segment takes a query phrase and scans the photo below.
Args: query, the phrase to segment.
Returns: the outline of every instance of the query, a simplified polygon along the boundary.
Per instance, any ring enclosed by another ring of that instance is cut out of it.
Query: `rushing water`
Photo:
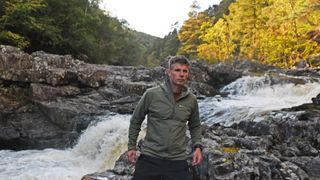
[[[76,146],[71,149],[61,150],[52,149],[38,150],[26,150],[17,152],[5,150],[0,151],[0,179],[7,180],[80,180],[83,175],[90,173],[102,171],[113,167],[114,163],[121,153],[125,150],[126,144],[127,131],[129,124],[130,115],[107,115],[109,116],[100,117],[95,125],[90,126],[81,136]]]
[[[247,76],[237,80],[234,82],[224,87],[221,91],[229,94],[228,96],[223,98],[219,96],[208,98],[200,102],[200,110],[201,118],[206,124],[219,123],[228,126],[234,123],[244,120],[253,120],[258,121],[263,119],[264,115],[273,110],[278,110],[283,108],[287,108],[300,105],[304,103],[310,103],[312,97],[314,97],[320,93],[320,82],[311,82],[304,84],[298,84],[296,85],[292,83],[271,85],[271,82],[268,76],[254,77]]]
[[[90,126],[81,136],[77,144],[72,148],[64,150],[49,149],[41,150],[27,150],[18,152],[5,150],[0,151],[0,179],[19,180],[58,180],[79,180],[84,175],[90,173],[103,171],[113,167],[114,163],[121,153],[125,152],[127,141],[127,134],[130,115],[124,115],[114,114],[104,116],[98,118],[95,124]],[[203,122],[208,124],[217,123],[228,125],[245,119],[250,120],[263,120],[263,115],[273,110],[295,106],[312,101],[310,99],[320,93],[320,84],[317,82],[312,82],[302,85],[287,84],[271,85],[270,81],[268,77],[251,77],[247,76],[237,80],[221,90],[230,94],[226,97],[216,96],[200,101],[200,112]]]

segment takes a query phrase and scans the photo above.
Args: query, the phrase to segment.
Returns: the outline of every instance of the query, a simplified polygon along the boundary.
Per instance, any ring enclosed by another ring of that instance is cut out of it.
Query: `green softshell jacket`
[[[198,104],[195,95],[189,92],[187,88],[183,91],[179,99],[175,102],[173,94],[169,82],[165,82],[164,84],[147,90],[142,97],[136,107],[130,121],[129,134],[128,149],[135,149],[136,147],[137,140],[143,120],[147,114],[147,132],[141,149],[141,153],[155,157],[172,160],[183,160],[187,158],[186,150],[187,144],[186,130],[188,125],[190,132],[193,145],[200,145],[201,141],[201,125],[199,117],[199,113]]]

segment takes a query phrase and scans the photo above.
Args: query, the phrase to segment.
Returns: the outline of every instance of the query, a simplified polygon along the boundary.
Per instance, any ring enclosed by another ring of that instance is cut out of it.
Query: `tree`
[[[225,19],[221,18],[213,27],[209,28],[208,29],[207,33],[200,37],[203,41],[203,42],[198,48],[198,57],[213,63],[216,62],[229,60],[234,57],[234,55],[236,51],[236,45],[232,40],[232,36],[228,23]],[[207,26],[211,26],[210,24]]]
[[[190,58],[196,58],[197,56],[197,47],[201,44],[201,40],[199,37],[207,31],[205,30],[207,29],[203,28],[208,26],[202,26],[203,23],[213,21],[213,20],[207,13],[203,12],[198,13],[199,7],[199,6],[195,0],[191,7],[191,10],[188,15],[189,19],[185,21],[180,30],[179,31],[178,36],[181,43],[181,45],[178,51],[178,54],[184,55]]]
[[[0,41],[3,43],[15,46],[22,48],[26,48],[30,47],[31,42],[30,37],[34,34],[41,33],[45,29],[46,25],[42,20],[37,18],[37,14],[43,10],[47,6],[43,0],[28,0],[24,1],[14,0],[7,1],[5,0],[1,0],[0,5],[1,3],[1,15],[0,22],[1,26],[0,31]]]
[[[141,59],[141,54],[139,51],[139,45],[136,45],[135,37],[132,34],[132,30],[128,29],[125,23],[120,21],[116,18],[111,17],[99,8],[99,0],[27,0],[23,1],[19,0],[12,0],[8,1],[1,0],[0,4],[5,6],[0,7],[1,16],[0,20],[1,26],[0,39],[0,43],[17,46],[28,52],[33,52],[38,50],[42,50],[47,52],[61,54],[70,54],[77,58],[88,57],[82,59],[92,63],[107,63],[123,65],[128,64],[136,64],[135,59]]]
[[[239,0],[230,5],[229,14],[220,19],[212,27],[209,23],[206,33],[199,37],[204,41],[198,48],[198,56],[211,62],[226,60],[229,58],[239,59],[237,58],[244,58],[270,64],[276,65],[281,67],[292,68],[298,61],[308,59],[309,56],[320,53],[320,46],[318,42],[320,35],[320,2],[316,0]]]
[[[259,47],[260,35],[260,31],[265,28],[265,20],[262,16],[262,9],[268,6],[268,0],[239,0],[229,6],[230,14],[226,18],[226,19],[234,36],[233,42],[239,42],[238,47],[239,45],[239,51],[238,58],[245,58],[258,60],[258,55],[260,50]]]
[[[231,3],[235,2],[235,0],[223,0],[221,1],[220,1],[219,5],[214,5],[205,10],[205,11],[209,16],[213,18],[213,17],[215,18],[215,22],[219,20],[221,17],[222,19],[224,15],[228,15],[229,13],[229,7]]]
[[[48,8],[46,9],[45,16],[53,18],[52,24],[59,30],[59,36],[57,39],[57,41],[49,46],[44,46],[46,50],[50,52],[57,51],[62,54],[71,54],[77,57],[78,55],[83,54],[87,55],[91,59],[90,61],[94,62],[94,56],[96,52],[98,35],[97,32],[98,27],[101,23],[101,18],[103,15],[103,11],[99,9],[98,5],[96,1],[80,0],[71,0],[67,1],[61,0],[46,0],[48,4]],[[35,49],[39,49],[37,46]]]
[[[160,58],[159,59],[163,61],[165,59],[169,56],[172,55],[176,55],[180,46],[180,41],[179,41],[177,29],[174,29],[174,30],[164,37],[163,42],[163,46],[160,54]]]
[[[312,41],[312,37],[308,37],[308,32],[309,32],[319,27],[320,12],[313,0],[280,0],[278,1],[272,0],[271,5],[267,8],[265,8],[265,14],[268,14],[268,27],[264,33],[264,38],[261,45],[265,52],[264,54],[269,54],[265,59],[265,63],[273,63],[283,67],[292,67],[300,60],[304,59],[313,54],[319,53],[319,46],[316,42]],[[276,7],[283,7],[280,9]]]

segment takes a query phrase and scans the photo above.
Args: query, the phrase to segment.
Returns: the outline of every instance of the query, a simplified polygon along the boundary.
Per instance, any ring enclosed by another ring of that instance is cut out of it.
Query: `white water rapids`
[[[72,148],[64,150],[58,150],[54,149],[14,151],[4,150],[0,150],[0,179],[13,180],[58,180],[80,180],[82,176],[89,173],[100,172],[112,168],[117,159],[126,149],[127,137],[130,115],[124,115],[115,114],[104,116],[99,118],[96,124],[91,126],[83,132],[77,144]],[[230,93],[230,95],[226,97],[217,96],[199,101],[201,117],[204,123],[210,124],[215,123],[220,123],[226,125],[246,119],[251,120],[261,120],[264,113],[283,108],[286,108],[302,104],[311,102],[311,98],[320,93],[320,86],[319,82],[312,82],[302,85],[286,84],[272,85],[267,77],[252,77],[246,76],[224,87],[223,91]]]
[[[126,138],[129,125],[129,115],[110,115],[112,116],[101,117],[98,123],[89,127],[81,136],[77,144],[72,148],[64,150],[49,149],[41,150],[31,150],[17,151],[17,152],[5,150],[0,151],[0,179],[7,180],[80,180],[82,176],[90,173],[103,171],[112,168],[115,162],[119,156],[126,148],[127,143]]]
[[[235,122],[239,122],[243,120],[252,120],[256,121],[263,120],[264,115],[273,110],[277,110],[297,106],[306,103],[312,103],[311,99],[320,93],[320,82],[311,82],[304,84],[298,84],[296,85],[291,83],[285,84],[278,84],[272,85],[269,76],[255,77],[246,76],[241,78],[230,84],[224,87],[221,91],[229,93],[228,97],[223,97],[218,96],[206,99],[200,103],[201,120],[208,124],[219,123],[228,126]]]

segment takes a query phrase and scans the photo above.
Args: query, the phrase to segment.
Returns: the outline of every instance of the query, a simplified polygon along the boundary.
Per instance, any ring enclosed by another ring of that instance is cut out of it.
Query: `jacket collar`
[[[162,89],[165,93],[167,97],[173,101],[174,101],[173,94],[171,86],[169,79],[166,79],[164,83],[160,85]],[[181,93],[181,95],[179,99],[181,99],[185,97],[190,93],[188,88],[185,85]]]

